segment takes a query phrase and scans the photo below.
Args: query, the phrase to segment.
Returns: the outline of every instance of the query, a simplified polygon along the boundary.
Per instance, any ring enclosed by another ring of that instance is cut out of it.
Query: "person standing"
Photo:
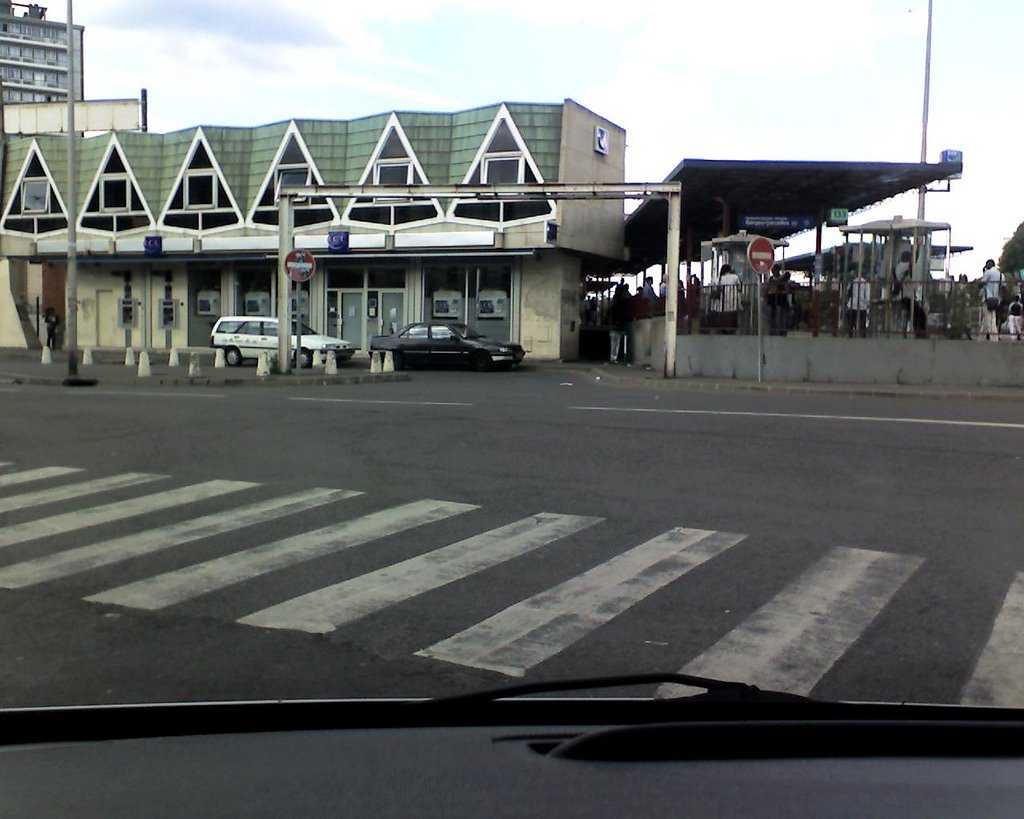
[[[998,341],[999,335],[998,317],[997,312],[1001,303],[1002,290],[1006,283],[1005,275],[996,267],[993,259],[987,259],[981,277],[979,281],[984,302],[982,306],[982,323],[981,332],[987,340],[993,340]]]
[[[56,314],[53,307],[46,308],[44,320],[46,331],[46,346],[52,350],[56,350],[56,335],[59,322],[59,318]]]
[[[726,331],[738,331],[738,316],[742,295],[741,291],[742,283],[739,277],[732,269],[730,265],[726,264],[722,266],[719,278],[718,287],[720,294],[720,304],[722,316],[722,322],[721,327]]]
[[[1015,296],[1009,307],[1008,326],[1008,334],[1019,342],[1024,331],[1024,306],[1019,291]]]
[[[616,362],[625,363],[627,350],[623,349],[628,333],[628,324],[631,312],[631,296],[629,288],[624,279],[620,279],[615,288],[610,309],[610,362]]]

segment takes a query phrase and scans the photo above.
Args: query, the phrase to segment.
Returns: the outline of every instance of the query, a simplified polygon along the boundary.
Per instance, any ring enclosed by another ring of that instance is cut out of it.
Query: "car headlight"
[[[502,346],[498,348],[498,352],[501,353],[507,353],[512,351],[509,347]]]

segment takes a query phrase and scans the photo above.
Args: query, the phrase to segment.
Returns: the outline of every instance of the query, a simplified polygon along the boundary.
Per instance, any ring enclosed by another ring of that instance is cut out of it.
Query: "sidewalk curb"
[[[709,381],[693,378],[662,379],[657,377],[631,376],[600,368],[582,370],[614,385],[648,386],[657,389],[684,390],[700,392],[756,392],[809,395],[834,395],[876,397],[987,400],[1013,402],[1024,402],[1024,388],[1013,393],[1013,387],[977,388],[925,388],[909,386],[902,388],[878,385],[757,383],[745,382]]]
[[[282,387],[337,386],[371,383],[411,381],[411,376],[404,373],[371,374],[327,376],[271,376],[252,378],[153,376],[105,380],[96,375],[97,386],[113,386],[136,387],[160,386],[225,387]],[[65,377],[51,377],[0,372],[0,383],[37,386],[64,386]]]

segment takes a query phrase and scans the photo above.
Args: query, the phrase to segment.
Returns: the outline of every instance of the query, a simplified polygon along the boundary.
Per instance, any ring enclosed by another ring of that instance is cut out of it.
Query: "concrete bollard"
[[[381,373],[381,361],[379,352],[370,351],[370,373]]]
[[[93,365],[93,358],[92,349],[88,347],[84,349],[82,361],[81,363],[84,365]]]
[[[201,374],[200,362],[198,353],[191,353],[189,357],[189,372],[188,370],[189,377],[199,377]]]
[[[134,367],[136,364],[136,360],[133,348],[126,349],[124,363],[126,367]]]
[[[257,377],[264,377],[269,376],[271,372],[270,363],[270,358],[268,353],[264,351],[259,354],[256,372]]]
[[[47,346],[43,346],[41,354],[41,364],[48,365],[53,363],[52,353],[51,349]]]
[[[315,350],[312,354],[312,360],[311,367],[316,368],[324,365],[322,354],[320,350]]]
[[[327,358],[325,366],[325,375],[332,375],[337,374],[337,364],[335,352],[330,350],[327,354]]]
[[[383,358],[382,372],[394,372],[395,370],[393,357],[393,353],[390,351],[385,351]]]
[[[139,357],[138,371],[137,373],[138,377],[150,377],[152,374],[151,370],[149,353],[146,351],[141,351]]]
[[[176,367],[180,366],[180,362],[179,355],[177,348],[171,348],[168,359],[168,367]]]
[[[216,348],[214,367],[217,368],[222,368],[226,367],[226,363],[225,352],[223,348]]]

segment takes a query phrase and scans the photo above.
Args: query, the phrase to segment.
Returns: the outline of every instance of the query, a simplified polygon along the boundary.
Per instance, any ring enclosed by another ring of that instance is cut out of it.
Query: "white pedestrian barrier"
[[[141,351],[139,357],[138,371],[137,373],[138,377],[150,377],[152,374],[151,370],[149,353],[146,351]]]
[[[84,350],[82,361],[82,365],[93,365],[93,360],[92,349],[87,347]]]
[[[47,346],[43,346],[41,354],[41,364],[45,365],[52,364],[53,362],[51,349]]]
[[[225,352],[223,348],[216,348],[214,368],[222,368],[226,367],[226,363]]]
[[[337,374],[337,363],[334,351],[328,351],[325,367],[325,375],[332,375]]]
[[[133,348],[126,349],[124,363],[126,367],[134,367],[136,364],[136,360]]]
[[[256,372],[256,375],[260,377],[265,377],[270,375],[270,365],[269,354],[265,351],[259,354]]]
[[[201,370],[199,357],[198,353],[191,353],[189,357],[189,377],[197,377],[201,375]]]
[[[370,373],[380,373],[382,370],[381,360],[379,356],[379,353],[370,351]]]
[[[323,366],[323,359],[322,354],[320,350],[314,350],[312,356],[312,361],[311,365],[313,368]]]
[[[390,350],[384,353],[383,358],[382,372],[394,372],[395,368],[394,365],[393,354]]]
[[[178,352],[177,348],[171,348],[168,359],[168,367],[176,367],[180,366],[180,361]]]

